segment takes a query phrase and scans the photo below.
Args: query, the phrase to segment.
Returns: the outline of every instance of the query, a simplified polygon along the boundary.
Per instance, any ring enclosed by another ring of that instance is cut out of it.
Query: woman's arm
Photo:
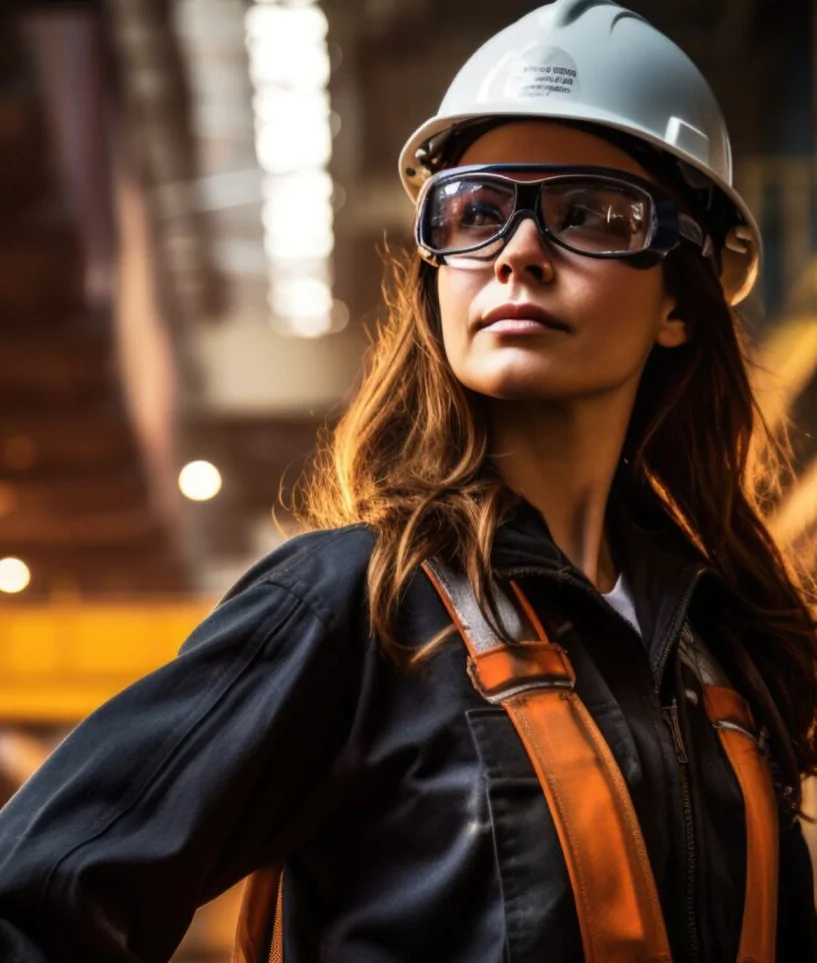
[[[320,815],[328,769],[341,746],[355,702],[353,643],[333,632],[330,645],[325,621],[288,588],[262,581],[226,601],[193,633],[176,660],[130,687],[82,723],[0,813],[0,959],[5,963],[155,963],[169,959],[197,907],[291,846]]]

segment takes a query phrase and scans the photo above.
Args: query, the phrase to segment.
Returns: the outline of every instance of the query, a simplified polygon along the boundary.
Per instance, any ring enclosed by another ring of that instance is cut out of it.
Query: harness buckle
[[[469,658],[467,664],[468,674],[476,690],[490,703],[497,704],[508,698],[523,692],[541,689],[574,690],[576,681],[575,673],[566,651],[557,644],[537,640],[510,645],[502,644]]]

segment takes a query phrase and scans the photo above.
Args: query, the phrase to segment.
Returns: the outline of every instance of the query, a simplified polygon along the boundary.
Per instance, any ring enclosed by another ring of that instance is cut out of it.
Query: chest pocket
[[[551,963],[573,963],[582,959],[582,942],[571,884],[555,825],[527,753],[504,709],[498,706],[468,710],[466,716],[471,734],[481,765],[505,910],[507,957],[513,963],[547,960]]]

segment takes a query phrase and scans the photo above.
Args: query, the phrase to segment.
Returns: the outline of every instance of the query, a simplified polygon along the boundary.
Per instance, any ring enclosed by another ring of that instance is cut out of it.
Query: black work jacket
[[[582,951],[572,891],[549,811],[525,751],[503,709],[483,702],[466,675],[464,644],[455,636],[417,674],[398,670],[370,639],[364,588],[374,534],[363,525],[295,537],[255,566],[186,642],[176,660],[135,684],[83,722],[0,814],[0,960],[5,963],[154,963],[170,958],[196,908],[256,868],[286,853],[284,945],[287,963],[581,963]],[[730,963],[736,959],[745,881],[745,833],[741,793],[695,688],[675,653],[686,618],[705,638],[708,614],[729,603],[691,549],[681,558],[670,536],[631,534],[620,547],[634,591],[643,641],[555,547],[538,512],[525,502],[497,532],[494,567],[517,580],[547,626],[552,608],[575,625],[563,640],[577,673],[579,694],[597,722],[626,778],[644,834],[665,915],[675,963]],[[816,960],[811,863],[798,824],[782,817],[779,963]],[[405,645],[420,645],[450,622],[427,577],[418,572],[407,593],[400,628]],[[675,699],[687,762],[681,762],[666,711]]]

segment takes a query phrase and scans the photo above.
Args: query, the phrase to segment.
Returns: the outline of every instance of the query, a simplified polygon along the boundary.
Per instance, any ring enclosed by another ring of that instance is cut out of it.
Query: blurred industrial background
[[[457,66],[494,31],[539,5],[533,0],[267,0],[99,0],[72,4],[28,1],[0,12],[0,725],[0,802],[10,794],[64,733],[105,698],[173,655],[186,635],[236,576],[293,530],[284,507],[270,515],[281,485],[285,497],[313,446],[317,427],[337,419],[354,381],[379,308],[383,244],[398,248],[407,240],[411,211],[396,175],[396,157],[405,137],[434,111]],[[799,478],[783,495],[774,526],[805,550],[817,527],[817,161],[815,150],[817,31],[812,0],[631,0],[630,4],[678,42],[702,68],[720,98],[733,138],[738,186],[761,221],[767,249],[762,284],[744,309],[758,346],[761,396],[767,418],[778,428],[793,419]],[[177,958],[192,963],[228,960],[236,894],[201,911]]]

